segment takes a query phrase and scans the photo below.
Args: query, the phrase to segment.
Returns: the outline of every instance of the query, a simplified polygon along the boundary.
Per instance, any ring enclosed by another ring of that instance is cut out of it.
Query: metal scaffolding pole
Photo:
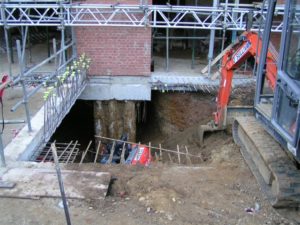
[[[64,22],[65,26],[107,26],[130,27],[144,27],[171,28],[194,29],[217,30],[223,30],[225,25],[227,30],[236,31],[242,31],[246,29],[246,16],[249,11],[253,11],[253,24],[252,31],[258,30],[261,18],[265,19],[266,9],[262,10],[258,7],[253,5],[245,5],[239,4],[237,7],[231,4],[229,9],[226,13],[224,7],[190,6],[162,5],[136,5],[116,4],[118,5],[102,4],[78,4],[48,3],[10,3],[4,2],[2,6],[0,26],[5,23],[9,26],[57,26],[61,25],[61,18],[64,17]],[[280,16],[272,25],[272,32],[281,32],[283,25],[281,17],[284,13],[284,7],[279,5],[276,9],[276,15]],[[300,19],[300,15],[296,14],[297,19]],[[215,19],[211,20],[214,15]],[[63,16],[60,12],[63,11]]]
[[[165,69],[167,73],[169,70],[169,30],[170,29],[166,28],[166,62]],[[167,19],[169,20],[170,15],[171,14],[167,13]],[[169,4],[170,0],[168,0],[167,4]]]
[[[61,23],[60,27],[61,31],[61,49],[64,49],[65,47],[65,26],[64,22],[65,23],[63,15],[64,15],[64,9],[61,2],[60,3],[60,17]],[[61,56],[62,58],[61,63],[60,65],[64,64],[66,61],[66,54],[65,49],[64,52],[63,50]]]
[[[28,33],[28,28],[30,27],[25,27],[25,30],[22,31],[22,53],[21,57],[22,56],[23,65],[24,69],[26,65],[26,59],[25,55],[26,49],[26,45]]]
[[[169,69],[169,30],[167,27],[166,32],[166,63],[165,67],[166,65],[165,69],[168,73]]]
[[[208,61],[208,76],[212,75],[211,74],[211,64],[213,59],[214,47],[215,31],[213,28],[210,32],[210,40],[209,44]],[[219,0],[214,0],[213,3],[213,7],[217,7],[219,4]],[[216,18],[216,15],[214,14],[212,18],[213,22]]]
[[[12,74],[12,70],[11,63],[12,63],[11,56],[11,50],[9,40],[8,29],[6,21],[5,10],[4,11],[5,7],[4,2],[2,2],[1,7],[1,20],[3,21],[4,29],[5,39],[6,49],[8,64],[8,74],[11,79]]]
[[[72,51],[73,57],[77,57],[78,55],[76,45],[77,47],[77,42],[76,33],[74,27],[71,27],[71,34],[72,40],[74,44],[72,48]]]
[[[237,35],[237,31],[232,31],[231,41],[233,44],[236,40]],[[234,1],[235,7],[238,7],[239,3],[239,0],[236,0]],[[234,13],[233,15],[233,19],[235,19],[235,21],[237,17],[237,13]]]
[[[21,47],[20,40],[17,40],[17,50],[19,63],[20,71],[20,81],[22,86],[23,94],[23,102],[26,114],[26,118],[28,127],[28,131],[31,132],[32,130],[32,128],[31,123],[29,110],[28,105],[28,99],[27,92],[24,80],[24,62],[22,56],[22,51]]]
[[[2,135],[0,132],[0,167],[6,167],[6,164],[4,152],[4,148],[2,139]]]
[[[11,53],[12,55],[11,49],[8,33],[8,29],[9,28],[5,27],[4,28],[5,37],[6,49],[8,64],[8,74],[11,79],[12,76],[12,60]]]
[[[223,52],[225,44],[225,40],[226,32],[227,28],[224,26],[223,28],[222,39],[221,52]],[[228,10],[228,0],[225,0],[225,13],[227,16]],[[226,21],[224,17],[224,24],[226,24]],[[247,28],[247,25],[246,26]]]
[[[192,46],[192,58],[191,69],[194,69],[195,65],[195,48],[196,46],[195,47],[196,43],[195,42],[196,38],[195,40],[196,33],[196,29],[193,29],[193,33]],[[198,4],[198,0],[195,0],[195,6],[199,5]]]

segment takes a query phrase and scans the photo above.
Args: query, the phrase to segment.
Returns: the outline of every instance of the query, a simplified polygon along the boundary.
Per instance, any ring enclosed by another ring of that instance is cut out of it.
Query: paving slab
[[[50,197],[57,198],[61,197],[59,187],[56,171],[53,169],[17,168],[11,168],[2,177],[2,182],[15,183],[15,188],[0,188],[0,197],[30,198],[33,199],[43,197]],[[106,172],[83,171],[69,170],[62,170],[62,176],[64,184],[66,196],[67,198],[76,199],[93,199],[100,200],[105,198],[111,178],[111,174]]]

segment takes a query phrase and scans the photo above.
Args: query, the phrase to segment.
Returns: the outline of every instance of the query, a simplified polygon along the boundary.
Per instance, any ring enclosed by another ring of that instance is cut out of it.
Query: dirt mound
[[[201,157],[199,158],[192,158],[192,162],[195,164],[205,162],[210,162],[212,157],[211,156],[213,151],[219,152],[220,148],[229,144],[232,146],[235,146],[231,137],[225,131],[221,131],[210,133],[206,133],[204,139],[204,143],[201,145],[199,141],[200,140],[198,132],[199,126],[198,124],[186,129],[182,132],[178,132],[171,137],[165,140],[162,144],[163,147],[170,149],[177,149],[177,144],[182,152],[185,150],[185,145],[188,149],[189,153],[196,155]]]

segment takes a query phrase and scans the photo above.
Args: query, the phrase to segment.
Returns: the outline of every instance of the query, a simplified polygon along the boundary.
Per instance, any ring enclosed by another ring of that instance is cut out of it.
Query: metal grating
[[[74,163],[77,157],[80,150],[80,144],[78,144],[78,141],[73,142],[72,140],[70,143],[55,143],[57,149],[58,161],[61,163]],[[32,157],[32,161],[39,162],[54,162],[54,161],[51,149],[51,144],[53,144],[49,142],[43,147],[37,150],[35,154]]]

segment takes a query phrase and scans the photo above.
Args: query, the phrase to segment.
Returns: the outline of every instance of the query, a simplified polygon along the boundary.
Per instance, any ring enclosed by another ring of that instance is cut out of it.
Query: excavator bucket
[[[208,132],[213,132],[221,130],[223,130],[223,129],[216,126],[211,123],[209,123],[205,125],[200,125],[198,129],[198,135],[200,146],[203,146],[204,142],[204,134]]]
[[[203,146],[205,133],[218,131],[225,130],[228,125],[232,125],[233,122],[236,117],[245,116],[252,116],[253,114],[253,106],[229,106],[231,107],[227,107],[226,114],[226,121],[222,127],[218,127],[218,126],[214,124],[214,121],[212,121],[204,125],[200,125],[197,132],[198,136],[197,138],[198,138],[200,146]]]

